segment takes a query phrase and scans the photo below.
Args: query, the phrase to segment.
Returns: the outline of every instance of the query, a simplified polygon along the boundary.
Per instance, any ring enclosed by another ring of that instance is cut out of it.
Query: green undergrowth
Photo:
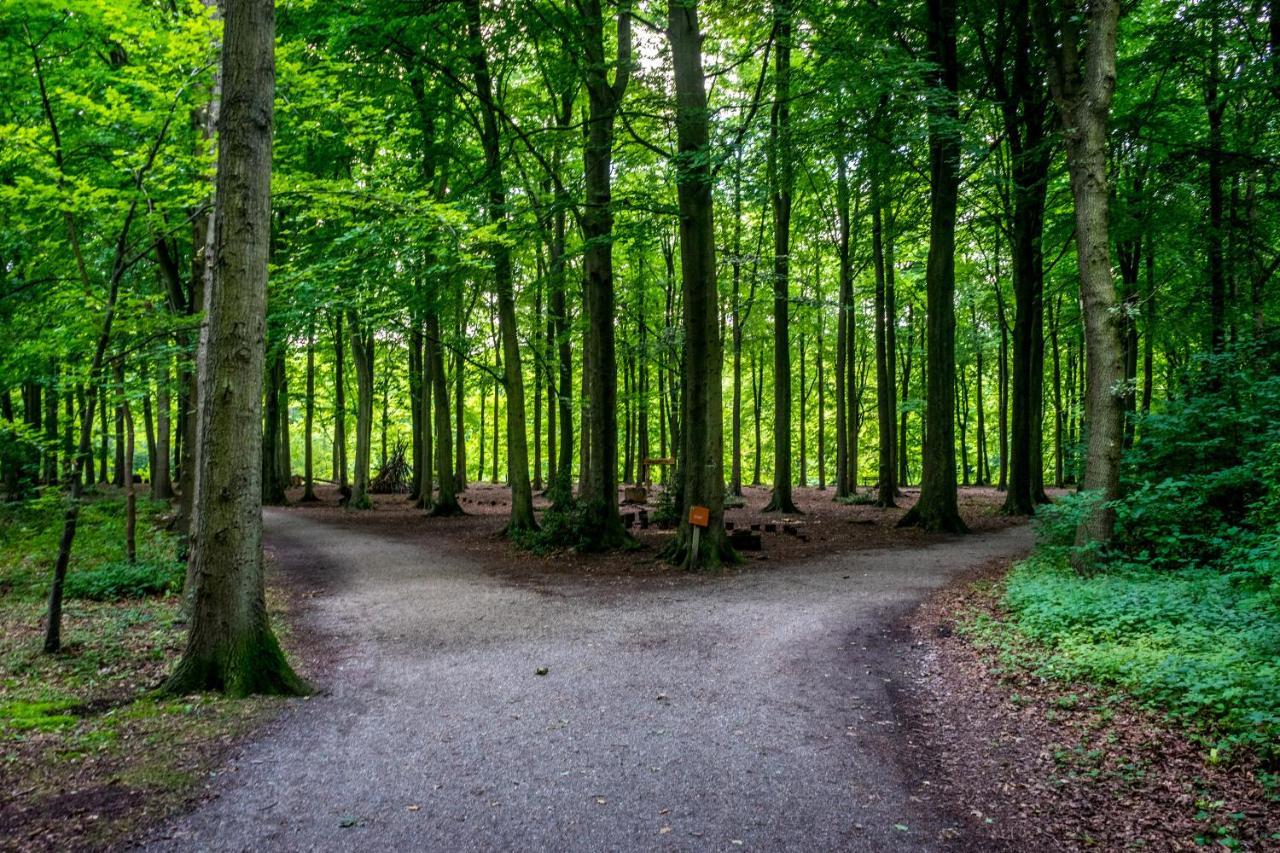
[[[137,556],[140,569],[127,567],[125,562],[124,497],[117,489],[106,495],[91,495],[81,506],[66,588],[67,597],[111,598],[119,594],[132,597],[165,591],[166,584],[159,582],[175,574],[176,541],[166,527],[170,504],[140,498],[138,502]],[[0,597],[29,600],[42,599],[47,593],[62,531],[65,504],[57,489],[47,489],[37,498],[21,502],[0,504]]]
[[[163,699],[153,693],[181,653],[186,635],[179,594],[184,570],[173,559],[177,541],[167,528],[168,504],[139,500],[137,564],[124,561],[123,497],[117,492],[91,496],[84,502],[65,589],[62,652],[52,655],[42,653],[45,601],[62,525],[64,504],[55,492],[21,503],[0,504],[0,790],[20,792],[25,832],[51,849],[112,846],[139,827],[180,806],[215,765],[225,745],[271,716],[283,700],[263,698],[236,700],[210,695]],[[288,637],[279,594],[268,594],[277,635]],[[72,779],[84,806],[63,802]]]
[[[600,532],[583,501],[573,500],[561,506],[548,508],[542,514],[538,529],[513,531],[512,539],[516,546],[541,556],[569,550],[585,552],[607,550],[608,546],[600,542]],[[635,541],[628,536],[620,543],[623,550],[634,547]]]
[[[1176,718],[1205,745],[1210,761],[1227,761],[1240,751],[1256,755],[1273,776],[1280,768],[1280,612],[1271,593],[1232,576],[1192,569],[1173,572],[1133,568],[1092,577],[1079,576],[1062,561],[1038,555],[1020,564],[1009,574],[1002,589],[1003,621],[979,614],[965,629],[981,642],[999,649],[1008,665],[1022,666],[1044,677],[1065,682],[1084,681],[1119,688],[1148,707]]]
[[[1185,393],[1138,422],[1136,446],[1126,452],[1122,469],[1123,497],[1111,504],[1116,514],[1114,539],[1106,547],[1093,545],[1088,576],[1070,569],[1076,524],[1096,504],[1089,494],[1071,496],[1046,509],[1038,520],[1040,541],[1034,555],[1010,571],[999,594],[1005,618],[979,616],[968,628],[979,639],[997,646],[1014,662],[1053,679],[1086,681],[1114,687],[1183,724],[1206,746],[1209,761],[1226,761],[1244,753],[1258,758],[1274,792],[1280,779],[1280,342],[1254,342],[1194,360],[1184,379]]]

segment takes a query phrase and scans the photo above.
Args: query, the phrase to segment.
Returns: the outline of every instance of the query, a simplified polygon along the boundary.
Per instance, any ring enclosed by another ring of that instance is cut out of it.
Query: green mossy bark
[[[174,696],[207,691],[221,692],[231,697],[240,698],[257,695],[306,696],[313,690],[290,666],[274,634],[269,627],[264,626],[246,634],[238,640],[204,654],[187,654],[156,692],[160,695]]]

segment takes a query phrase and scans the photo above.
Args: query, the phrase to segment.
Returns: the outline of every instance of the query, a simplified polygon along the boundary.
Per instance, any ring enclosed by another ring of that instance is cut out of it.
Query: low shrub
[[[1098,552],[1097,572],[1085,578],[1068,568],[1076,526],[1098,498],[1089,494],[1068,495],[1039,514],[1039,546],[1034,556],[1016,567],[1006,579],[1003,601],[1009,615],[1007,625],[973,625],[975,632],[999,641],[1010,626],[1030,645],[1024,660],[1047,677],[1088,680],[1113,685],[1193,726],[1221,756],[1241,747],[1259,756],[1273,773],[1280,771],[1280,345],[1253,342],[1217,355],[1202,356],[1187,370],[1181,395],[1138,423],[1138,442],[1123,458],[1123,497],[1114,503],[1116,526],[1113,542]]]
[[[66,597],[99,601],[107,601],[164,594],[180,591],[183,584],[185,569],[179,562],[144,561],[135,563],[121,562],[106,562],[88,570],[68,572],[64,590]]]

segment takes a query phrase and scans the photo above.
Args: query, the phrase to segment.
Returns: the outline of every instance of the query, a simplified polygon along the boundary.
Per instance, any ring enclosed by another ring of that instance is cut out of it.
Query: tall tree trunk
[[[1014,0],[1008,18],[1002,1],[994,41],[995,54],[988,73],[995,86],[1011,160],[1012,204],[1009,208],[1013,277],[1014,311],[1011,388],[1005,393],[1008,422],[1007,494],[1002,511],[1012,515],[1032,515],[1043,492],[1043,462],[1040,448],[1043,359],[1043,265],[1041,244],[1048,177],[1052,152],[1046,140],[1047,93],[1043,67],[1035,51],[1029,3],[1043,0]]]
[[[1223,144],[1223,120],[1227,99],[1221,94],[1221,70],[1219,60],[1220,45],[1221,13],[1215,9],[1210,15],[1212,21],[1210,43],[1207,57],[1208,71],[1204,96],[1209,134],[1208,145],[1208,202],[1209,228],[1206,236],[1208,268],[1210,288],[1210,344],[1213,352],[1221,352],[1226,338],[1227,295],[1224,256],[1225,229],[1224,222],[1224,197],[1222,160]]]
[[[1120,7],[1117,0],[1092,0],[1084,17],[1070,4],[1055,20],[1045,0],[1037,0],[1036,28],[1046,54],[1050,57],[1050,83],[1066,135],[1067,163],[1075,205],[1076,237],[1087,352],[1087,394],[1085,400],[1088,442],[1082,488],[1097,495],[1100,501],[1082,519],[1076,531],[1076,567],[1086,571],[1092,564],[1093,548],[1111,542],[1116,514],[1109,504],[1120,495],[1119,466],[1123,434],[1123,399],[1117,392],[1123,377],[1122,352],[1117,317],[1118,307],[1112,273],[1108,230],[1107,123],[1116,81],[1116,32]],[[1085,25],[1083,64],[1080,55],[1081,25]]]
[[[280,446],[280,412],[279,407],[284,366],[283,343],[270,348],[265,358],[267,359],[264,420],[261,448],[262,468],[260,476],[262,489],[261,502],[267,505],[282,505],[286,503],[285,486],[280,477],[281,466],[279,458]]]
[[[355,312],[351,310],[347,313],[353,362],[355,367],[357,384],[356,445],[352,493],[349,506],[356,509],[368,509],[373,506],[369,495],[372,437],[374,382],[374,339],[371,331],[365,328]]]
[[[542,301],[544,274],[544,261],[539,247],[537,262],[538,271],[535,286],[535,299],[533,323],[534,334],[531,338],[534,382],[533,422],[533,472],[531,486],[534,491],[541,493],[544,489],[542,469],[542,405],[543,371],[542,366],[544,357],[538,332],[542,324]]]
[[[313,441],[315,398],[315,331],[313,323],[308,330],[306,380],[304,427],[304,491],[300,502],[314,502],[318,500],[314,492],[314,460]]]
[[[333,477],[340,490],[346,490],[348,483],[348,466],[346,450],[345,345],[342,312],[335,312],[334,325],[334,377],[335,399],[334,408]]]
[[[763,360],[763,355],[757,352],[752,352],[752,369],[753,410],[754,432],[754,458],[753,475],[751,485],[759,487],[762,483],[762,461],[763,457],[762,434],[762,416],[764,377],[762,372]]]
[[[465,415],[465,363],[460,350],[453,354],[454,402],[455,418],[454,422],[455,436],[455,486],[459,492],[465,491],[467,479],[466,474],[466,449],[464,419]],[[460,298],[459,300],[458,337],[460,343],[462,336],[463,315]]]
[[[1009,331],[1006,316],[1005,305],[999,281],[999,244],[998,239],[996,243],[995,282],[995,292],[997,304],[997,320],[1000,332],[1000,341],[998,359],[998,422],[997,426],[998,434],[999,474],[997,489],[1006,492],[1008,485],[1009,422]]]
[[[57,446],[59,437],[58,432],[58,410],[59,396],[57,392],[57,362],[50,364],[50,373],[47,386],[44,392],[44,415],[43,419],[44,437],[47,445],[44,454],[42,480],[47,484],[55,483],[58,478]],[[149,399],[149,387],[147,391],[144,401]],[[151,447],[149,452],[153,455],[155,448]],[[150,438],[153,434],[149,429],[147,434]]]
[[[515,307],[510,247],[506,240],[507,227],[506,192],[502,174],[501,141],[491,79],[482,38],[481,12],[479,0],[466,0],[472,71],[481,109],[482,139],[487,173],[488,217],[497,237],[491,248],[501,333],[505,391],[507,398],[507,465],[512,497],[511,515],[506,529],[508,533],[536,528],[529,475],[523,380]]]
[[[274,74],[274,10],[272,0],[225,0],[222,69],[226,100],[219,123],[214,269],[218,285],[205,290],[206,331],[200,360],[200,446],[192,561],[195,584],[187,644],[181,660],[162,688],[167,693],[181,693],[214,689],[237,695],[256,693],[302,694],[308,688],[291,670],[269,626],[265,597],[260,496],[261,418],[270,208],[270,183]]]
[[[650,392],[649,355],[647,338],[646,297],[646,281],[641,279],[637,288],[638,314],[637,320],[639,349],[639,391],[637,420],[638,442],[638,473],[637,480],[640,485],[647,486],[650,482],[651,469],[647,461],[651,456],[648,409]]]
[[[742,498],[742,355],[744,314],[741,302],[742,254],[742,147],[737,145],[734,153],[732,242],[730,259],[732,274],[731,309],[732,315],[732,371],[731,454],[731,475],[728,493],[735,498]]]
[[[113,367],[113,393],[115,397],[114,412],[114,441],[113,450],[114,458],[112,484],[122,488],[125,484],[124,458],[125,432],[125,423],[123,407],[123,362],[117,358]],[[39,413],[39,386],[33,386],[33,409]],[[38,414],[31,422],[33,428],[40,429],[40,419]]]
[[[153,410],[151,402],[151,384],[145,361],[139,361],[139,377],[143,391],[142,395],[144,434],[147,450],[148,467],[153,473],[157,453]],[[126,412],[126,425],[127,426],[132,413]],[[46,420],[48,416],[48,409],[46,409]],[[128,459],[125,464],[128,468]]]
[[[424,457],[423,439],[431,424],[423,423],[424,405],[424,378],[423,337],[420,319],[413,317],[408,340],[408,376],[411,434],[411,482],[409,499],[417,508],[429,508],[431,497],[430,490],[423,492],[424,481],[430,474],[425,470],[433,464],[433,460]]]
[[[970,304],[972,325],[974,330],[976,355],[975,374],[976,414],[976,458],[977,472],[975,481],[979,486],[990,485],[990,467],[987,449],[987,438],[985,416],[985,401],[983,387],[984,359],[981,330],[979,326],[975,304],[972,300]]]
[[[631,58],[631,21],[627,2],[620,4],[617,22],[617,60],[613,82],[608,81],[601,0],[586,0],[581,4],[588,113],[583,152],[585,203],[581,219],[584,244],[583,268],[586,315],[586,347],[589,354],[589,413],[590,455],[587,480],[581,486],[590,541],[584,544],[593,549],[612,549],[630,541],[618,511],[617,406],[617,370],[615,336],[611,178],[615,118],[629,81]]]
[[[960,177],[960,141],[957,91],[959,71],[956,42],[956,0],[928,0],[928,45],[935,69],[929,73],[934,91],[929,103],[929,141],[931,168],[930,243],[926,274],[927,317],[926,338],[926,418],[920,498],[898,525],[917,525],[933,531],[964,532],[968,529],[958,514],[956,483],[953,410],[955,371],[954,261],[956,212]]]
[[[902,359],[903,364],[900,395],[901,405],[897,435],[898,486],[905,486],[909,481],[910,472],[908,454],[908,417],[907,404],[909,400],[910,379],[915,338],[914,305],[908,304],[907,325],[908,332],[906,345]]]
[[[1064,450],[1063,437],[1064,415],[1062,394],[1059,340],[1059,329],[1061,321],[1061,302],[1060,297],[1055,300],[1055,305],[1050,318],[1050,337],[1053,359],[1053,396],[1054,418],[1054,486],[1061,489],[1064,485],[1064,463],[1063,454]]]
[[[278,403],[280,416],[280,427],[278,436],[279,444],[278,460],[279,464],[279,477],[283,488],[288,489],[292,481],[291,445],[289,423],[289,398],[287,365],[283,343],[279,356],[280,364],[280,398]]]
[[[817,448],[818,490],[825,491],[827,483],[826,476],[826,413],[824,357],[824,321],[823,312],[818,310],[816,369],[818,417]],[[814,287],[820,287],[821,277],[819,270]]]
[[[722,353],[716,273],[709,121],[696,0],[668,0],[668,38],[671,46],[676,96],[677,159],[676,164],[685,345],[683,379],[682,450],[680,454],[680,522],[669,557],[688,568],[715,567],[736,557],[725,536],[723,520],[724,483],[722,437]],[[706,508],[708,526],[695,538],[689,512],[696,507]]]
[[[850,433],[852,399],[848,392],[851,384],[848,380],[855,368],[850,356],[852,349],[849,345],[854,333],[854,314],[850,249],[850,195],[846,157],[841,155],[837,157],[837,212],[839,223],[837,246],[839,269],[839,284],[835,375],[836,407],[836,499],[852,496],[856,488],[856,479],[852,476]]]
[[[450,516],[464,514],[457,499],[457,488],[452,466],[454,462],[450,436],[452,425],[449,409],[449,389],[444,367],[443,346],[440,330],[440,320],[438,312],[429,312],[426,319],[426,371],[430,378],[430,386],[434,399],[436,477],[438,481],[438,491],[429,513],[434,516]]]
[[[775,96],[771,116],[768,155],[774,246],[773,292],[774,344],[774,479],[772,497],[764,510],[794,514],[799,512],[792,499],[791,416],[792,404],[789,321],[790,234],[794,174],[792,132],[790,122],[790,67],[792,12],[788,0],[776,0],[773,4],[776,47],[774,72]]]
[[[556,397],[558,406],[559,452],[549,496],[554,507],[562,509],[573,499],[572,474],[574,457],[573,410],[573,366],[567,293],[568,285],[565,256],[566,246],[566,214],[569,204],[567,193],[561,183],[557,181],[555,189],[555,205],[552,217],[552,235],[549,265],[552,284],[549,309],[554,328],[557,377]],[[567,131],[572,119],[573,95],[562,95],[556,120],[561,133]]]
[[[137,491],[133,476],[135,456],[135,434],[132,412],[127,398],[121,393],[121,406],[125,422],[125,518],[124,523],[125,545],[125,558],[128,563],[137,563],[137,544],[136,540],[137,518]]]
[[[886,293],[887,268],[884,235],[884,202],[880,164],[876,164],[872,179],[872,237],[875,272],[875,341],[877,418],[879,441],[879,457],[876,506],[887,508],[895,506],[894,459],[894,434],[895,404],[892,375],[889,366]]]
[[[155,456],[152,461],[151,496],[153,500],[170,501],[174,496],[170,466],[172,426],[171,414],[170,365],[167,354],[160,359],[160,371],[156,385],[156,441]]]

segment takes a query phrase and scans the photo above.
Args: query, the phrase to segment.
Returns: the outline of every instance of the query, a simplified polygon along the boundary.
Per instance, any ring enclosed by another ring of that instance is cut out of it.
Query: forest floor
[[[1264,768],[1246,752],[1220,761],[1195,730],[1143,707],[1115,687],[1042,677],[1040,651],[1019,639],[1016,629],[991,630],[1008,618],[1000,596],[1008,561],[996,560],[967,573],[933,595],[903,622],[911,639],[910,677],[895,685],[907,721],[909,761],[935,782],[936,792],[964,816],[965,830],[986,835],[992,849],[1027,850],[1189,850],[1198,848],[1280,850],[1280,803],[1263,782]],[[974,630],[979,619],[987,622],[987,631]]]
[[[173,559],[177,544],[168,529],[169,505],[145,500],[140,507],[138,564],[123,562],[122,498],[118,489],[98,487],[83,508],[65,601],[62,650],[53,656],[42,653],[46,591],[62,523],[59,500],[0,505],[0,850],[63,851],[105,848],[183,808],[202,780],[218,770],[232,746],[283,710],[285,700],[258,697],[243,702],[212,696],[160,699],[151,695],[183,648],[186,632],[177,594],[102,591],[104,582],[131,588],[141,583],[165,583],[183,570]],[[289,631],[287,594],[273,583],[268,596],[273,622],[291,656],[301,653]]]
[[[240,751],[208,787],[209,799],[189,815],[161,827],[148,843],[151,849],[555,849],[963,849],[983,846],[924,778],[899,761],[909,731],[894,692],[910,663],[899,621],[931,591],[965,568],[1017,557],[1030,548],[1030,529],[999,524],[989,502],[971,508],[975,520],[990,513],[992,530],[967,538],[920,537],[874,517],[873,524],[845,523],[853,547],[782,559],[782,548],[821,545],[820,538],[765,533],[768,560],[712,577],[664,570],[647,550],[631,553],[632,572],[615,558],[599,560],[596,571],[565,571],[565,557],[532,558],[493,539],[504,508],[473,486],[465,519],[426,519],[397,496],[381,497],[376,511],[356,514],[326,506],[267,510],[267,543],[286,584],[301,591],[300,632],[315,638],[320,694],[292,706]],[[805,517],[809,529],[836,523],[836,516],[814,511]],[[840,506],[849,519],[877,509]]]

